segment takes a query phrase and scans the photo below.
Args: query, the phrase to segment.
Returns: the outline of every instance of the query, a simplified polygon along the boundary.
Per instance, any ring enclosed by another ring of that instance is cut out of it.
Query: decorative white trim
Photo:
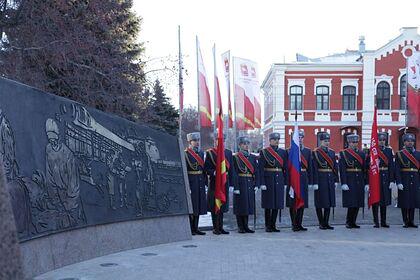
[[[329,89],[329,95],[333,94],[332,93],[332,79],[313,79],[315,80],[314,85],[314,95],[316,95],[316,88],[319,86],[327,86]]]
[[[404,69],[399,69],[400,73],[399,77],[398,78],[398,95],[401,96],[401,84],[400,86],[401,82],[401,77],[405,75],[407,71],[406,68],[402,68]]]
[[[301,86],[303,91],[302,93],[304,97],[305,93],[305,79],[287,79],[288,83],[287,95],[290,95],[290,88],[293,86]],[[302,101],[302,106],[303,104],[303,99]]]
[[[416,51],[415,47],[412,45],[407,45],[403,47],[401,51],[401,53],[405,59],[409,58],[405,55],[405,51],[408,49],[410,49],[412,52],[413,55]],[[412,44],[412,41],[411,42]]]
[[[374,98],[374,104],[376,104],[376,99],[377,87],[380,82],[384,81],[388,83],[390,87],[390,103],[389,110],[382,110],[385,111],[390,111],[392,107],[392,100],[391,96],[393,95],[393,91],[392,76],[388,76],[383,74],[384,75],[379,76],[375,76],[375,81]]]
[[[358,91],[359,79],[348,79],[342,78],[341,81],[341,95],[343,95],[343,90],[344,86],[354,86],[356,89],[356,96],[358,96]],[[356,105],[357,103],[357,97],[356,99]]]
[[[307,74],[309,73],[296,74],[298,73],[288,74],[286,72],[286,77],[338,77],[336,76],[342,77],[362,77],[363,75],[361,72],[360,74],[354,73],[334,73],[330,74],[320,73],[313,73]]]

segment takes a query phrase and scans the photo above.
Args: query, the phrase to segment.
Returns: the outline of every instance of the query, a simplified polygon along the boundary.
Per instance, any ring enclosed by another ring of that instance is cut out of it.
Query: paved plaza
[[[269,233],[259,230],[254,234],[239,234],[232,231],[230,235],[216,236],[209,232],[204,236],[194,236],[192,240],[149,247],[126,251],[97,258],[49,272],[36,278],[38,280],[78,279],[82,280],[99,279],[103,280],[112,279],[181,279],[185,280],[218,279],[367,279],[386,279],[411,280],[420,279],[420,229],[404,229],[400,226],[394,225],[389,229],[375,229],[370,225],[363,225],[361,229],[347,229],[342,225],[331,231],[323,231],[311,226],[307,232],[292,232],[290,228],[282,228],[281,233]]]

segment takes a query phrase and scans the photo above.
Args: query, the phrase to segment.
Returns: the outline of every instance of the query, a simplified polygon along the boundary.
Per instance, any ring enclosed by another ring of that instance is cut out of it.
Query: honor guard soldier
[[[280,137],[280,133],[271,133],[269,136],[270,145],[268,147],[261,150],[259,160],[261,191],[261,202],[262,206],[265,210],[265,226],[266,232],[280,232],[276,227],[276,220],[278,215],[284,207],[284,190],[287,185],[288,180],[287,159],[287,153],[285,150],[278,147]]]
[[[257,157],[249,153],[249,147],[250,141],[248,137],[238,137],[239,152],[234,155],[234,166],[237,176],[237,180],[235,180],[233,201],[234,213],[236,215],[239,233],[253,233],[255,232],[248,227],[248,215],[254,215],[255,211],[255,193],[259,180]]]
[[[301,164],[300,182],[301,186],[301,195],[304,201],[304,206],[296,210],[294,206],[295,201],[290,195],[291,193],[294,197],[293,191],[290,187],[290,183],[286,192],[286,206],[289,207],[290,216],[292,223],[292,231],[306,231],[307,229],[302,226],[303,215],[304,213],[304,208],[308,208],[308,186],[312,184],[313,179],[312,156],[312,152],[309,148],[305,147],[303,142],[304,138],[304,131],[299,131],[300,156]]]
[[[372,209],[374,221],[374,227],[379,229],[379,220],[378,211],[380,207],[380,226],[382,227],[389,228],[389,226],[386,222],[386,212],[387,208],[391,203],[391,190],[395,184],[395,177],[394,179],[395,172],[394,157],[393,152],[391,148],[385,146],[388,135],[381,131],[378,135],[379,149],[378,153],[380,162],[379,161],[380,179],[380,201],[377,203],[372,205]]]
[[[361,228],[356,223],[358,212],[360,207],[364,207],[364,199],[365,191],[368,192],[369,188],[367,184],[367,173],[368,167],[366,154],[358,149],[359,136],[355,134],[347,135],[348,148],[340,152],[339,164],[342,195],[343,207],[348,208],[346,220],[346,228]]]
[[[198,229],[199,219],[199,215],[207,214],[206,193],[206,176],[204,172],[204,153],[199,148],[200,138],[200,134],[201,133],[197,132],[187,134],[187,139],[189,146],[185,151],[185,156],[187,164],[187,171],[189,182],[191,194],[191,198],[193,209],[193,213],[190,217],[190,223],[191,227],[192,235],[204,235],[206,234]]]
[[[408,133],[403,136],[404,148],[400,151],[397,152],[395,160],[396,181],[398,188],[398,206],[401,210],[405,229],[410,227],[417,228],[418,226],[414,224],[414,214],[415,208],[420,208],[420,178],[419,174],[420,166],[420,152],[415,150],[414,146],[415,140],[415,135]]]
[[[331,149],[329,149],[330,141],[330,136],[327,132],[320,134],[320,147],[319,147],[313,151],[313,179],[314,199],[317,215],[319,222],[319,228],[323,230],[330,229],[335,229],[329,225],[330,208],[336,206],[335,192],[335,188],[338,184],[339,180],[338,175],[338,166],[335,157],[335,152]]]
[[[204,168],[209,177],[209,185],[207,196],[207,201],[208,209],[211,213],[213,226],[213,233],[217,235],[224,234],[229,234],[229,232],[223,229],[223,213],[229,212],[229,187],[233,188],[234,182],[234,174],[235,174],[233,166],[233,155],[231,150],[225,148],[226,170],[227,175],[226,190],[226,202],[222,206],[218,214],[215,213],[215,192],[216,176],[217,148],[217,132],[214,136],[215,142],[215,147],[207,150]],[[224,139],[226,139],[226,135],[224,133]]]

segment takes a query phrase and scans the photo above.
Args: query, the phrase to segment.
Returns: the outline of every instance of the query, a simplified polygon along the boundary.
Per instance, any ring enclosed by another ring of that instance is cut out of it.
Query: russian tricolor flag
[[[304,206],[304,201],[302,198],[300,179],[301,166],[300,157],[299,136],[299,132],[297,122],[296,120],[295,123],[292,142],[291,143],[290,151],[288,157],[288,164],[290,180],[290,185],[294,192],[295,203],[294,208],[298,209]]]

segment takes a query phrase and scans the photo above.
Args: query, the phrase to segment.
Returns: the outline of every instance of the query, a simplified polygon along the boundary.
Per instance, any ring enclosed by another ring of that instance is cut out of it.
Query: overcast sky
[[[404,26],[420,26],[420,1],[411,0],[401,1],[354,0],[350,1],[329,0],[277,1],[261,0],[257,1],[185,0],[168,1],[158,0],[134,0],[134,9],[143,19],[141,39],[145,44],[147,57],[156,58],[170,55],[175,59],[178,53],[177,26],[181,26],[181,43],[185,57],[184,66],[188,73],[184,80],[186,98],[185,103],[196,105],[197,99],[196,73],[195,36],[198,35],[202,50],[211,94],[213,86],[213,72],[212,45],[216,44],[220,75],[222,94],[227,90],[222,75],[220,54],[230,49],[232,55],[254,60],[259,64],[260,83],[264,78],[273,62],[294,61],[297,52],[310,57],[317,57],[358,48],[358,37],[364,34],[367,49],[375,49],[385,44],[390,40],[399,35],[399,29]],[[167,92],[177,105],[177,78],[168,71],[157,72],[163,81]],[[161,68],[159,60],[150,64],[150,68]]]

